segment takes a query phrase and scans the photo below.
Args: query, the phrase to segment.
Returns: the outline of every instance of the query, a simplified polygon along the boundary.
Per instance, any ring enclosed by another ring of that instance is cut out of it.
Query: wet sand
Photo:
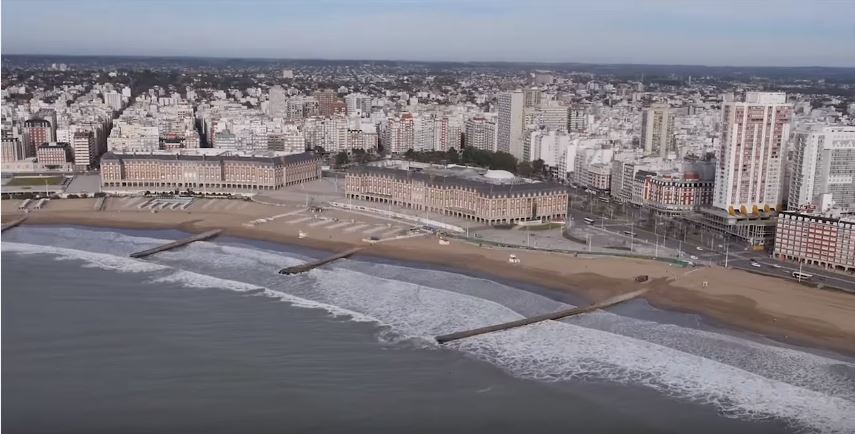
[[[450,245],[439,245],[436,238],[427,236],[385,242],[371,246],[364,254],[442,266],[533,284],[556,290],[569,292],[593,302],[638,288],[633,277],[643,274],[652,277],[651,290],[643,297],[655,307],[700,314],[726,325],[758,333],[782,342],[833,350],[855,356],[855,296],[837,291],[812,288],[784,279],[763,276],[722,267],[682,268],[655,261],[610,257],[588,257],[502,248],[489,248],[453,240]],[[44,209],[30,213],[25,224],[71,224],[132,229],[176,229],[193,233],[219,228],[227,235],[335,251],[366,244],[360,232],[329,231],[310,226],[312,220],[295,223],[286,216],[248,227],[251,220],[300,212],[298,205],[280,207],[247,202],[236,206],[233,200],[219,200],[209,206],[196,205],[185,211],[161,210],[156,213],[146,210],[122,208],[111,198],[105,211],[93,212],[94,199],[64,200],[53,201]],[[388,223],[381,219],[335,211],[324,214],[342,219],[354,218],[376,224]],[[17,202],[3,200],[3,222],[18,217]],[[508,264],[509,253],[520,258],[520,264]],[[308,235],[301,239],[296,235],[302,230]]]

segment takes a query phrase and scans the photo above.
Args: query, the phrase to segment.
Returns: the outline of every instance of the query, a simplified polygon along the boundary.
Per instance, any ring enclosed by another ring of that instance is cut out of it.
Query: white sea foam
[[[381,324],[380,320],[361,313],[335,306],[310,300],[279,291],[243,282],[206,275],[184,270],[179,270],[171,274],[153,279],[151,283],[174,283],[191,288],[200,288],[219,289],[240,292],[250,292],[283,301],[295,307],[324,310],[335,317],[345,317],[357,322],[371,322]]]
[[[154,245],[167,243],[174,240],[168,239],[133,235],[105,230],[97,230],[75,227],[51,227],[28,226],[26,229],[27,235],[35,237],[46,237],[51,241],[55,243],[61,243],[66,247],[73,247],[75,246],[65,245],[64,241],[76,244],[83,241],[89,244],[96,243],[138,245]]]
[[[157,283],[175,283],[192,288],[204,288],[223,289],[240,292],[244,292],[262,290],[263,288],[246,283],[232,280],[222,279],[215,277],[184,270],[179,270],[171,274],[153,279],[152,282]]]
[[[3,249],[8,252],[14,252],[20,254],[46,254],[54,256],[57,260],[79,260],[85,262],[84,267],[88,267],[129,272],[149,272],[162,270],[168,268],[164,266],[144,261],[121,256],[59,247],[4,241],[2,245]]]
[[[256,269],[260,267],[275,270],[284,267],[296,265],[312,259],[290,253],[248,248],[217,244],[212,242],[196,242],[180,250],[175,250],[159,253],[157,260],[164,263],[187,262],[190,266],[204,261],[205,267],[210,267],[215,269],[230,268],[237,270]]]
[[[851,433],[855,427],[855,402],[768,378],[706,358],[697,356],[646,341],[555,321],[548,321],[536,325],[483,335],[455,342],[451,346],[472,354],[476,357],[502,367],[519,376],[545,381],[564,381],[574,379],[602,379],[631,384],[642,384],[671,395],[717,406],[726,415],[748,418],[764,418],[772,416],[793,422],[811,431],[834,433]]]
[[[436,335],[522,318],[522,316],[505,306],[494,302],[446,290],[368,275],[354,271],[335,268],[333,269],[315,269],[308,274],[315,279],[313,296],[326,303],[365,313],[393,327],[404,336],[410,338],[431,338]]]
[[[724,334],[629,318],[600,311],[564,322],[549,322],[454,342],[450,346],[497,365],[518,376],[545,381],[594,379],[645,385],[671,395],[713,405],[728,415],[750,418],[776,417],[793,421],[811,432],[855,432],[855,364]],[[272,297],[302,308],[322,309],[334,316],[376,323],[400,336],[430,339],[436,335],[520,318],[528,309],[554,302],[484,279],[460,276],[453,273],[387,265],[376,267],[352,261],[321,268],[299,276],[278,276],[274,268],[306,260],[286,253],[201,242],[189,252],[172,252],[158,257],[162,262],[179,266],[183,269],[154,280],[201,288],[217,288]],[[53,254],[64,259],[81,259],[94,266],[123,271],[150,271],[171,268],[123,257],[62,248],[5,242],[2,247],[13,252]],[[534,301],[518,301],[528,296],[540,298]],[[219,278],[237,276],[241,281]]]

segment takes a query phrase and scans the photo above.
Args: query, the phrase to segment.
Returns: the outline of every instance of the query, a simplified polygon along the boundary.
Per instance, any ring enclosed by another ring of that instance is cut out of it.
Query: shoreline
[[[794,345],[835,352],[848,357],[855,357],[855,299],[852,295],[802,286],[787,281],[719,267],[684,269],[646,260],[611,257],[588,257],[488,247],[453,241],[452,246],[440,246],[432,236],[392,241],[373,245],[358,255],[439,267],[449,271],[531,285],[592,303],[632,290],[639,285],[631,279],[638,274],[649,274],[651,290],[643,297],[652,307],[675,312],[700,315],[714,326],[749,332],[785,345]],[[197,233],[221,227],[224,235],[244,239],[296,246],[329,252],[368,245],[359,241],[316,237],[299,238],[286,232],[281,224],[271,224],[250,228],[243,226],[235,216],[165,212],[155,214],[142,212],[105,212],[65,211],[53,212],[48,210],[30,214],[23,225],[77,225],[105,228],[150,230],[171,229],[189,233]],[[514,253],[523,261],[511,266],[507,261],[508,253]],[[4,213],[3,220],[18,217],[17,213]],[[297,226],[286,226],[292,234]]]

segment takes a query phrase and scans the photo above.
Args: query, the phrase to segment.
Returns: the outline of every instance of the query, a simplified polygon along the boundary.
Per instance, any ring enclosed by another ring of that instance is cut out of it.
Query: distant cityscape
[[[235,61],[194,59],[64,58],[58,61],[34,56],[4,56],[2,87],[2,164],[4,196],[69,195],[70,191],[15,188],[17,178],[98,176],[98,187],[83,194],[224,194],[249,196],[331,176],[342,181],[341,199],[383,203],[420,213],[431,212],[487,225],[557,223],[572,237],[574,227],[627,221],[618,231],[633,239],[646,224],[659,246],[660,236],[681,242],[692,233],[704,232],[729,247],[763,252],[775,259],[842,272],[855,272],[855,70],[843,68],[731,68],[628,66],[314,61]]]

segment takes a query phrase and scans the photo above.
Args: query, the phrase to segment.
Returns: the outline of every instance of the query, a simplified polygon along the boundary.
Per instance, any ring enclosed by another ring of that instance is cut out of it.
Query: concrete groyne
[[[26,217],[21,217],[10,222],[2,225],[2,227],[0,227],[0,232],[4,232],[17,226],[24,222],[26,219]]]
[[[129,257],[136,258],[140,258],[161,252],[177,248],[191,243],[197,241],[201,241],[209,239],[218,235],[222,232],[222,229],[215,229],[198,234],[182,239],[178,240],[149,249],[143,251],[132,253]]]
[[[296,274],[305,272],[328,263],[340,259],[348,257],[365,248],[363,247],[355,247],[322,259],[302,264],[284,268],[279,270],[279,274]]]
[[[555,320],[596,310],[612,306],[638,297],[647,292],[650,288],[644,288],[613,297],[606,300],[583,307],[579,307],[531,317],[509,322],[488,326],[466,331],[457,332],[445,335],[437,336],[436,341],[441,344],[452,341],[475,336],[492,332],[500,331],[527,325],[548,320]]]

